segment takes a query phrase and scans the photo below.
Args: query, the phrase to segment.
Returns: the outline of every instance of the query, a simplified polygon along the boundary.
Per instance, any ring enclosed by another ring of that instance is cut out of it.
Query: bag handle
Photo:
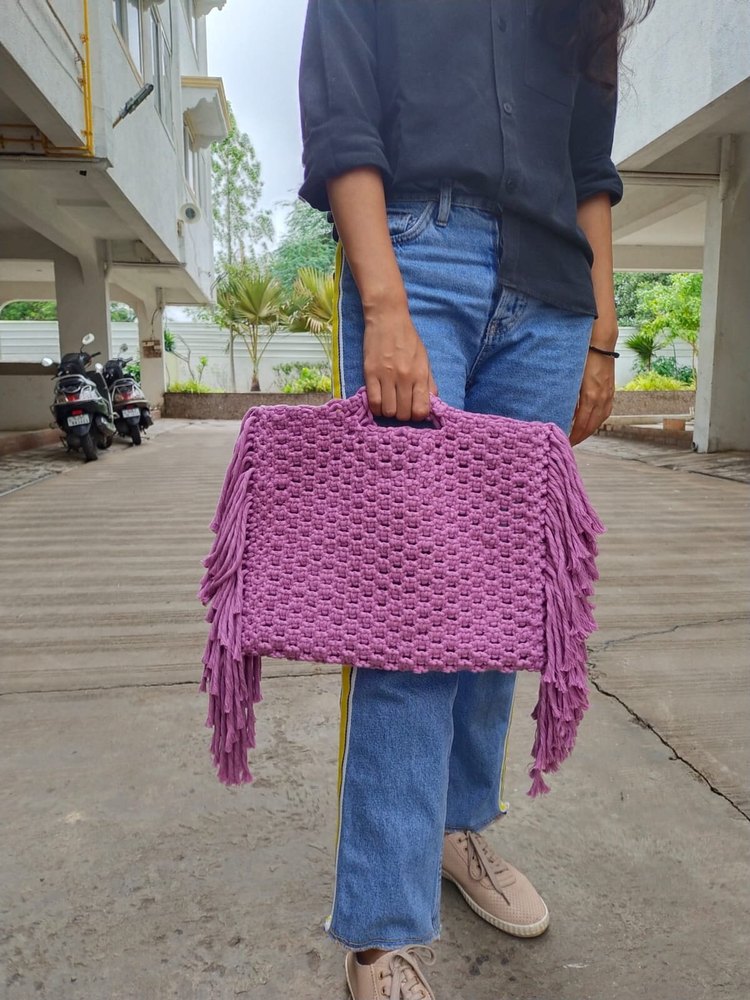
[[[358,402],[354,412],[360,425],[379,428],[375,418],[370,409],[366,389],[362,387],[353,398]],[[430,393],[430,413],[428,419],[436,430],[443,429],[450,407],[435,394]]]

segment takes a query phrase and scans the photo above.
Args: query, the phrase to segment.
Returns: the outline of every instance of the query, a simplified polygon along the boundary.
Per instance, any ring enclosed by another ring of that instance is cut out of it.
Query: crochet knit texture
[[[595,627],[589,600],[595,578],[596,535],[604,530],[584,492],[568,440],[555,425],[459,411],[434,398],[432,426],[381,426],[372,419],[364,391],[322,406],[273,406],[252,408],[244,418],[212,526],[215,535],[200,593],[210,624],[201,689],[209,693],[208,725],[214,728],[212,751],[220,779],[231,785],[251,781],[246,752],[255,746],[254,704],[260,701],[261,656],[410,671],[537,671],[541,676],[531,774],[532,796],[548,790],[541,774],[555,771],[572,749],[579,723],[587,706],[586,639]]]

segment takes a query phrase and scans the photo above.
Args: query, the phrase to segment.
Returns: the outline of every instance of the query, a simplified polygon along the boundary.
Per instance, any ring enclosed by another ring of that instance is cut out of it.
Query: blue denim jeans
[[[395,949],[436,939],[440,924],[440,873],[443,837],[445,830],[480,830],[506,811],[501,784],[516,681],[513,673],[412,674],[343,667],[339,775],[339,815],[333,909],[326,926],[330,934],[351,949]],[[426,347],[441,398],[454,407],[523,419],[554,422],[567,431],[572,423],[592,326],[592,317],[566,312],[498,284],[502,236],[501,218],[478,198],[459,195],[444,184],[439,196],[404,196],[389,202],[389,230],[404,280],[413,322]],[[334,338],[334,391],[347,397],[363,386],[363,317],[360,299],[349,268],[340,253],[338,270],[338,320]]]

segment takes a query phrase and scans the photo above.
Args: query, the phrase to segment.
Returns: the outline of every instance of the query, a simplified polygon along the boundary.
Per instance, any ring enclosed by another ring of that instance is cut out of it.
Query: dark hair
[[[568,58],[577,71],[609,90],[616,89],[619,62],[625,42],[627,31],[644,19],[653,9],[656,0],[542,0],[539,10],[547,39],[561,45],[568,51]]]

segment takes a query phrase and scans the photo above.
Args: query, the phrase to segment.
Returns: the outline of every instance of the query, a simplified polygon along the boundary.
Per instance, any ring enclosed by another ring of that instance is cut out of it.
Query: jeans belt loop
[[[438,212],[436,224],[440,226],[446,226],[449,220],[452,200],[452,182],[443,180],[440,185],[440,196]]]

